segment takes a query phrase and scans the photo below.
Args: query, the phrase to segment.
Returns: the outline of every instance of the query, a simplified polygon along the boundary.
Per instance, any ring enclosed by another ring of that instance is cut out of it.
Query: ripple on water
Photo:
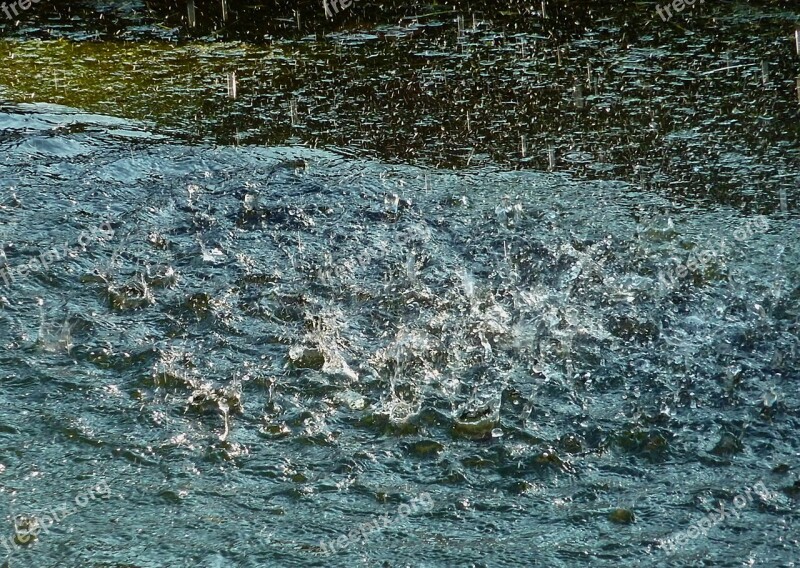
[[[717,250],[747,220],[733,209],[677,210],[655,220],[643,214],[641,203],[659,202],[620,182],[573,182],[564,176],[527,172],[457,173],[361,161],[313,150],[192,147],[173,141],[138,146],[132,161],[124,124],[111,133],[53,133],[56,145],[80,144],[88,156],[51,154],[54,165],[69,163],[59,179],[15,178],[16,207],[2,206],[6,228],[2,240],[27,243],[7,259],[12,265],[61,240],[73,247],[69,255],[3,289],[4,401],[0,432],[8,442],[4,476],[17,485],[11,506],[29,508],[72,497],[58,480],[104,475],[122,500],[88,507],[70,527],[78,553],[133,563],[133,555],[155,562],[154,552],[120,545],[127,534],[146,534],[147,548],[176,563],[191,549],[206,556],[234,538],[243,553],[272,564],[319,562],[318,542],[386,515],[397,523],[343,552],[376,560],[508,563],[534,553],[556,564],[590,556],[623,559],[656,552],[647,544],[686,528],[696,516],[692,496],[711,487],[736,492],[762,477],[775,493],[768,506],[741,513],[768,538],[780,539],[794,499],[792,469],[770,473],[795,455],[797,308],[795,220],[776,213],[738,249]],[[659,271],[700,246],[718,251],[701,275],[659,279]],[[74,114],[49,107],[26,106],[31,138]],[[727,549],[716,557],[726,561],[750,546],[733,521],[714,530]],[[400,519],[398,506],[427,491],[433,500],[432,511]],[[108,220],[115,236],[78,247],[79,232]],[[163,515],[187,540],[157,537]],[[10,155],[0,179],[26,167],[22,157]],[[39,198],[47,190],[70,196],[56,203]],[[55,559],[43,538],[35,553]],[[119,172],[129,184],[107,182]],[[27,478],[35,463],[42,476]]]

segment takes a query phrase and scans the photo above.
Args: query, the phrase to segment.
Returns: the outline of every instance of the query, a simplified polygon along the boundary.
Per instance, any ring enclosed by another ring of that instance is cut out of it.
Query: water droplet
[[[237,86],[236,75],[235,71],[230,73],[229,73],[227,77],[227,81],[228,97],[233,99],[237,99]]]
[[[188,21],[189,27],[196,27],[196,16],[194,0],[188,0],[187,5]]]

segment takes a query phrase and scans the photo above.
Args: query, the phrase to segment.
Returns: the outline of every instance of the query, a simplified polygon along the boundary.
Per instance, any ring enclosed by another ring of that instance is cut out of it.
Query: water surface
[[[15,30],[1,45],[0,112],[1,372],[0,495],[6,543],[17,526],[71,506],[72,512],[24,547],[8,544],[8,566],[553,566],[600,565],[793,566],[798,554],[798,350],[797,131],[790,13],[696,12],[693,29],[649,21],[634,39],[620,16],[598,20],[580,37],[510,36],[490,21],[462,31],[449,19],[412,26],[375,26],[319,38],[288,36],[265,43],[181,38],[145,21],[122,41],[93,41],[91,24],[65,21],[49,30],[61,39],[33,39],[35,28]],[[705,519],[711,526],[670,553],[667,544]],[[715,35],[705,18],[715,17],[725,33]]]

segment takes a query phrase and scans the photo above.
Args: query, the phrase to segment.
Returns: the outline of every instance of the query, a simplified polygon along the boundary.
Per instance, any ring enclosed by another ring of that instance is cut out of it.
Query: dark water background
[[[204,5],[193,31],[167,6],[43,3],[6,25],[0,47],[0,304],[0,503],[9,567],[314,566],[796,566],[800,557],[798,450],[798,307],[800,300],[798,233],[798,11],[785,3],[700,5],[662,23],[651,4],[553,4],[545,19],[534,8],[445,12],[447,7],[342,16],[334,23],[304,10],[301,24],[232,8],[229,24]],[[73,510],[30,543],[12,546],[15,527],[54,513],[63,505]],[[385,519],[388,525],[330,555],[320,548],[361,526]],[[670,553],[663,544],[706,518],[711,526]]]

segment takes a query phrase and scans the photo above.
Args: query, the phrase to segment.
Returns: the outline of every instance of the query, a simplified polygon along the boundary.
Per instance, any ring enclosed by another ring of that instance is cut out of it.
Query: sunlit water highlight
[[[658,544],[761,479],[770,493],[676,552],[681,563],[789,565],[798,556],[795,467],[797,458],[798,250],[796,219],[776,208],[757,225],[734,208],[680,208],[624,182],[577,182],[565,175],[501,170],[459,173],[347,158],[330,152],[285,148],[191,146],[129,121],[38,103],[3,107],[0,224],[6,267],[35,267],[1,291],[3,503],[9,514],[43,511],[106,479],[113,497],[94,501],[12,556],[12,565],[150,566],[348,566],[359,565],[490,566],[603,564],[652,565],[673,561]],[[433,506],[329,557],[318,547],[427,493]],[[79,235],[108,221],[114,236],[79,245]],[[703,267],[676,275],[693,250],[713,255]],[[67,253],[46,268],[30,261],[53,247]]]

